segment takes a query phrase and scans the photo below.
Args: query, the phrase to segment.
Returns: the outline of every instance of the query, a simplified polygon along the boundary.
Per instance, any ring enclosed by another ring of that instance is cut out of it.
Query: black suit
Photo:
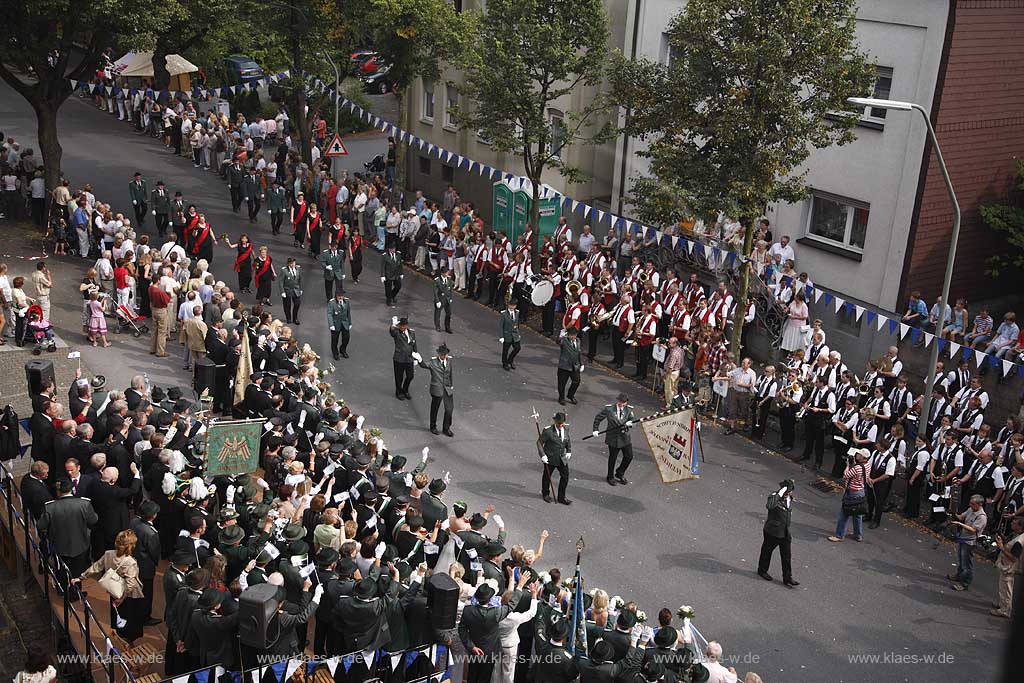
[[[25,475],[21,482],[20,488],[22,499],[26,509],[35,521],[43,515],[45,504],[49,501],[54,499],[49,488],[44,481],[37,479],[31,475]]]
[[[763,529],[763,541],[760,552],[758,568],[758,572],[762,574],[767,573],[774,549],[779,547],[784,582],[792,581],[791,554],[791,535],[790,531],[791,513],[791,501],[784,496],[780,496],[777,492],[770,495],[766,505],[768,516]]]
[[[101,482],[93,492],[92,503],[99,517],[98,528],[99,533],[93,535],[98,537],[103,550],[114,549],[114,540],[117,534],[128,527],[130,520],[128,506],[128,501],[141,491],[141,479],[134,479],[132,485],[127,488],[111,485]],[[94,542],[94,551],[99,547]]]
[[[531,667],[534,683],[568,683],[575,680],[579,674],[578,664],[571,654],[561,645],[555,645],[550,642],[547,632],[551,622],[551,609],[543,604],[538,610],[537,616],[534,620],[535,624],[535,632],[534,643],[537,659]]]
[[[497,625],[509,615],[521,599],[522,593],[516,590],[508,604],[496,607],[471,604],[464,608],[458,627],[459,636],[469,652],[478,647],[485,656],[478,661],[469,661],[468,666],[468,683],[489,683],[494,666],[496,657],[501,653],[501,643]]]
[[[50,466],[51,476],[56,478],[54,448],[56,431],[50,418],[43,413],[35,412],[30,416],[29,427],[32,435],[31,456],[34,461],[44,461]]]
[[[144,622],[151,617],[153,598],[154,580],[161,556],[161,545],[158,532],[151,524],[135,516],[131,521],[130,527],[138,539],[134,553],[139,569],[139,578],[143,588],[144,600],[138,616]]]
[[[129,411],[135,411],[138,407],[143,398],[142,394],[136,390],[130,388],[125,391],[125,398]]]

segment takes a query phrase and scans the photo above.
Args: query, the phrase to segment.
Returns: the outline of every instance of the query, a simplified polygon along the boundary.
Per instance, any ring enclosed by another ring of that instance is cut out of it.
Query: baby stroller
[[[24,328],[23,337],[19,342],[23,346],[27,343],[30,335],[35,343],[32,353],[39,356],[44,347],[50,352],[54,352],[56,348],[52,325],[43,316],[43,310],[37,303],[28,307],[26,314],[27,323]]]
[[[137,314],[128,305],[122,304],[117,304],[114,309],[114,315],[117,320],[117,326],[116,331],[121,332],[125,332],[131,330],[133,337],[137,338],[149,331],[148,325],[144,324],[145,317]]]

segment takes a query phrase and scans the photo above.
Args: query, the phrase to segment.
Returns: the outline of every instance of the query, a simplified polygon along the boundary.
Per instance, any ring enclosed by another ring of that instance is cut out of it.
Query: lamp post
[[[927,111],[920,105],[915,103],[882,99],[853,97],[846,100],[851,104],[859,106],[880,108],[897,111],[916,111],[920,113],[926,125],[929,138],[933,146],[953,209],[953,223],[941,295],[941,303],[935,335],[940,335],[946,321],[946,311],[949,306],[949,296],[961,221],[961,210],[932,124]],[[939,345],[936,339],[931,349],[930,360],[918,429],[927,434],[928,419],[930,414],[932,394],[936,379],[935,371],[938,360]]]

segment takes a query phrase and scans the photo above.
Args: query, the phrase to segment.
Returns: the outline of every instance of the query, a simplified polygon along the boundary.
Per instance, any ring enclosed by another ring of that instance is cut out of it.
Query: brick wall
[[[1003,241],[980,221],[979,206],[1002,201],[1012,184],[1015,158],[1024,156],[1024,38],[1024,0],[955,0],[955,17],[946,47],[947,54],[936,100],[937,110],[936,131],[962,211],[962,225],[950,298],[965,296],[970,302],[995,295],[993,281],[984,275],[987,258]],[[930,300],[941,291],[952,224],[952,212],[936,157],[929,152],[919,193],[917,213],[901,287],[901,302],[911,290],[919,289]],[[999,289],[1021,285],[1024,280],[1004,279],[999,282]]]

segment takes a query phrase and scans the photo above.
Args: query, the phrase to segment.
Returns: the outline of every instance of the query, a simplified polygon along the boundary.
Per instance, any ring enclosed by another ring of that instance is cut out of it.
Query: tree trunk
[[[400,140],[396,139],[395,154],[395,170],[394,189],[392,193],[392,197],[400,193],[404,196],[406,190],[411,189],[405,187],[406,170],[405,167],[406,145],[402,144]],[[408,98],[403,97],[400,90],[396,89],[394,92],[395,96],[398,100],[399,110],[399,120],[398,127],[402,130],[408,130],[407,121],[409,115],[407,108],[409,102]],[[404,205],[399,208],[404,209]],[[409,142],[411,146],[411,139]]]
[[[57,127],[57,108],[51,106],[50,100],[41,99],[31,102],[37,117],[37,132],[44,169],[44,176],[47,189],[51,191],[60,184],[62,175],[61,170],[62,148],[59,142]]]
[[[166,65],[167,51],[161,40],[156,42],[152,57],[152,64],[154,72],[154,77],[152,83],[152,88],[156,93],[168,89],[170,82],[170,75]]]
[[[742,333],[746,314],[750,280],[750,264],[745,259],[742,265],[734,315],[732,339],[730,340],[731,348],[737,363],[741,361],[744,350],[741,346]],[[745,225],[744,239],[742,253],[744,259],[748,258],[752,251],[755,220],[746,220],[741,222]]]

